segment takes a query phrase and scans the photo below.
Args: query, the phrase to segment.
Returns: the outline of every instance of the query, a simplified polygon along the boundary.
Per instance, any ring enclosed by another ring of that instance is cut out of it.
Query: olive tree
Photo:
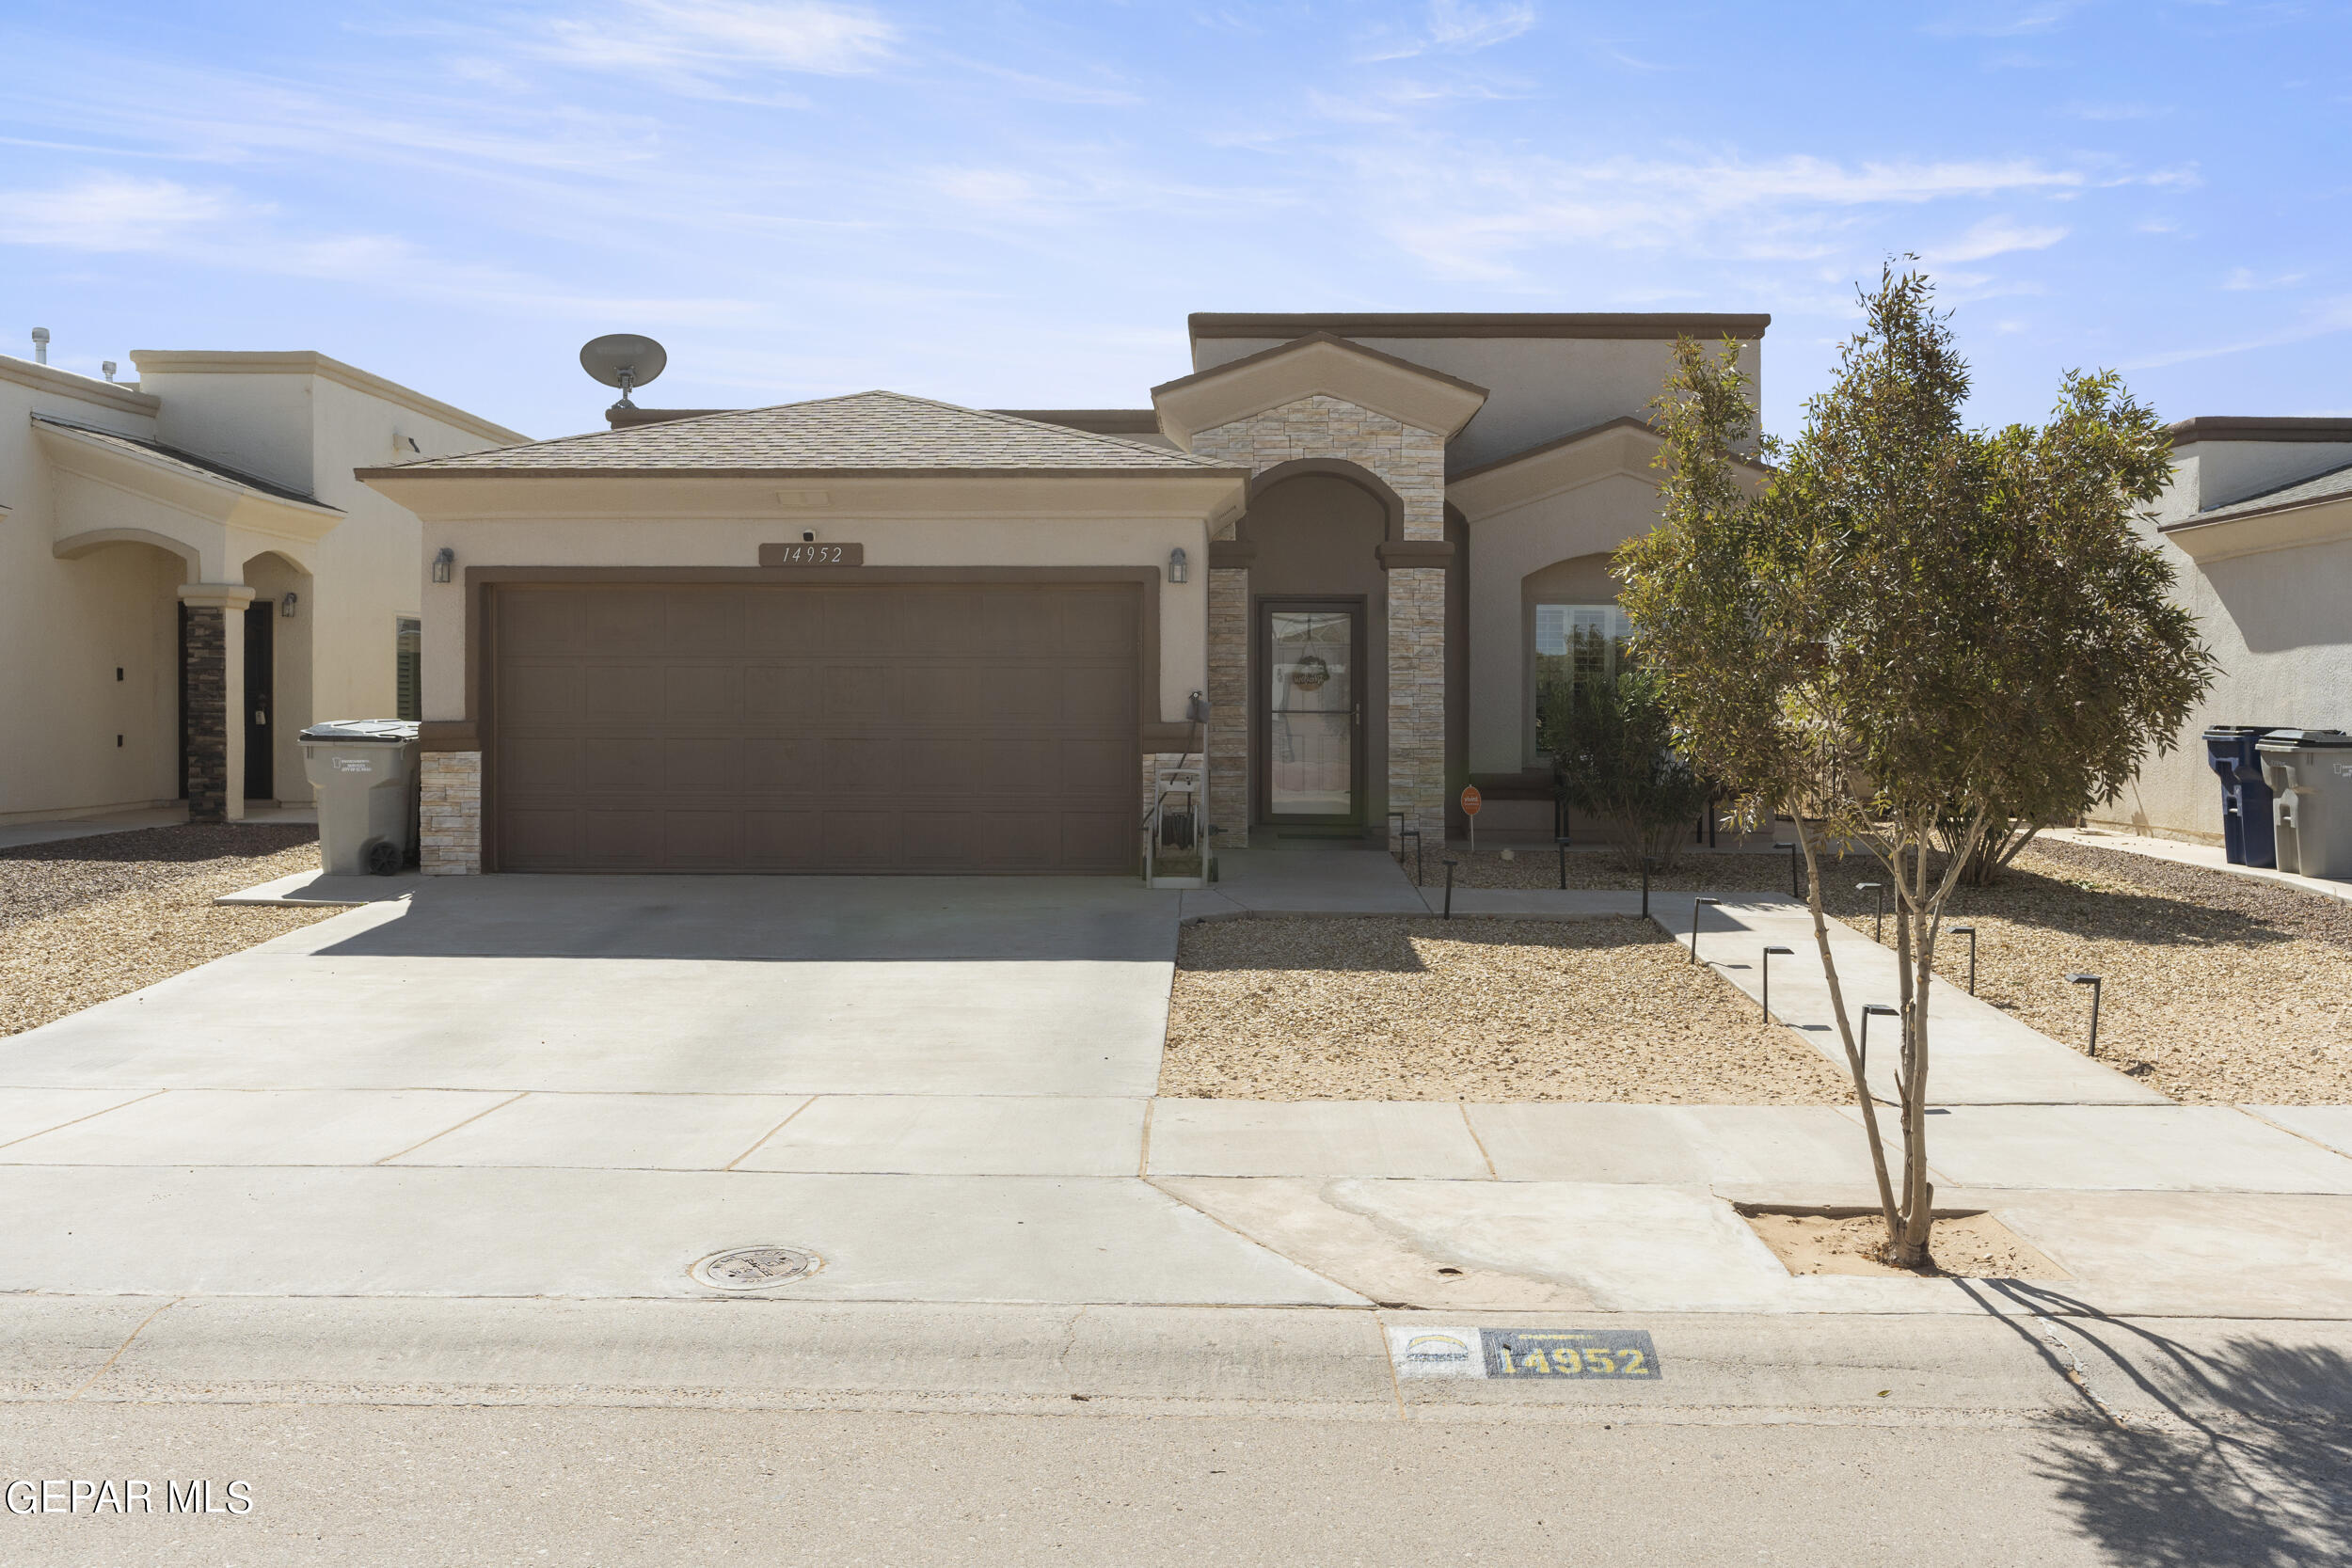
[[[1804,432],[1787,447],[1760,444],[1774,471],[1756,495],[1741,489],[1734,467],[1756,444],[1747,386],[1731,353],[1683,341],[1654,415],[1663,437],[1662,526],[1619,553],[1635,653],[1659,685],[1687,755],[1728,788],[1791,817],[1811,871],[1813,924],[1879,1186],[1892,1263],[1926,1264],[1934,1196],[1928,1178],[1929,999],[1944,909],[1963,870],[2013,824],[2067,822],[2118,795],[2152,748],[2165,750],[2212,674],[2191,616],[2169,599],[2170,567],[2130,526],[2168,478],[2169,442],[2153,413],[2132,399],[2113,373],[2068,373],[2048,421],[1983,432],[1962,423],[1970,377],[1924,276],[1890,266],[1862,302],[1867,324],[1843,348],[1833,386],[1808,402]],[[1830,847],[1867,851],[1894,891],[1901,1037],[1892,1079],[1903,1156],[1894,1171],[1831,950],[1821,897],[1820,856]]]

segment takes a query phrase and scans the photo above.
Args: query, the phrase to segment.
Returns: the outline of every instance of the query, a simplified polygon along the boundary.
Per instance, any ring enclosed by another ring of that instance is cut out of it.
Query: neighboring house
[[[2151,761],[2120,800],[2090,814],[2094,824],[2212,845],[2222,842],[2220,788],[2207,763],[2201,732],[2215,724],[2352,729],[2352,419],[2204,417],[2172,425],[2174,478],[2141,530],[2162,546],[2177,575],[2176,599],[2193,611],[2220,668],[2210,692],[2184,727],[2172,753]]]
[[[242,817],[247,801],[304,801],[311,798],[295,736],[314,718],[396,717],[405,670],[413,708],[421,553],[417,518],[351,475],[397,453],[438,455],[525,439],[517,434],[316,353],[136,352],[135,387],[0,356],[0,823],[187,802],[197,820]]]
[[[1540,689],[1607,663],[1622,627],[1609,554],[1657,521],[1656,436],[1642,420],[1681,336],[1735,339],[1753,376],[1769,318],[1759,315],[1193,316],[1193,373],[1154,388],[1151,409],[980,411],[881,391],[739,412],[615,408],[609,432],[362,470],[359,477],[421,517],[436,567],[424,597],[425,866],[431,871],[565,869],[1131,871],[1152,769],[1206,753],[1217,845],[1325,835],[1384,842],[1397,824],[1443,832],[1470,780],[1493,799],[1481,831],[1550,836],[1550,786],[1534,737]]]

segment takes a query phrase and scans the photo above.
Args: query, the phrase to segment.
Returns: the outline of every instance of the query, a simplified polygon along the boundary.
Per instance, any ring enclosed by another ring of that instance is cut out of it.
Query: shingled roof
[[[1228,466],[1155,444],[1073,429],[884,390],[876,390],[764,408],[724,412],[421,461],[362,475],[439,472],[582,475],[603,473],[898,473],[930,471],[1041,473],[1225,472]]]

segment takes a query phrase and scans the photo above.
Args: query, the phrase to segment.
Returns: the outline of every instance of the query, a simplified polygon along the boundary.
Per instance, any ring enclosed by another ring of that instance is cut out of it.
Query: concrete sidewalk
[[[2315,878],[2267,867],[2230,863],[2223,847],[2097,830],[2045,829],[2040,836],[2059,842],[2134,854],[2287,887],[2326,897],[2352,901],[2352,880]]]

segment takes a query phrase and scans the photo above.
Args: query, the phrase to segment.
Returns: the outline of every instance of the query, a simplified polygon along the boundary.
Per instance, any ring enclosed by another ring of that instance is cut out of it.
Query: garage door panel
[[[673,809],[663,813],[663,857],[665,864],[687,869],[723,869],[739,863],[743,856],[744,839],[742,815],[735,810],[701,811]]]
[[[1136,594],[1004,584],[826,584],[629,585],[501,589],[496,603],[498,766],[492,769],[494,857],[502,869],[863,871],[1129,871],[1134,863]]]
[[[902,814],[900,820],[901,845],[907,860],[945,871],[976,869],[982,865],[983,847],[988,826],[985,815],[977,811],[946,809],[935,811],[913,811]]]
[[[867,794],[895,785],[906,777],[899,765],[900,748],[898,739],[837,736],[825,738],[821,790],[830,795]]]
[[[819,737],[755,736],[741,741],[744,794],[755,797],[802,796],[814,798],[823,793],[825,742]]]
[[[825,707],[824,668],[818,661],[787,663],[762,662],[747,666],[743,672],[743,718],[750,726],[764,728],[781,726],[798,729],[821,722]]]
[[[499,705],[505,728],[578,724],[586,717],[581,696],[585,684],[585,672],[578,663],[559,664],[517,657],[502,664],[499,684]]]
[[[1073,723],[1082,715],[1107,715],[1122,728],[1133,722],[1135,697],[1133,673],[1130,670],[1095,666],[1065,666],[1045,676],[1055,690],[1057,719]]]
[[[580,741],[575,736],[509,736],[501,742],[498,752],[501,782],[505,788],[521,796],[551,792],[568,792],[578,773]]]
[[[1057,816],[1060,832],[1060,858],[1065,863],[1104,864],[1134,858],[1140,834],[1139,815],[1115,811],[1089,813],[1065,811]]]
[[[578,813],[580,855],[590,863],[623,869],[651,868],[661,864],[661,811],[652,806],[620,809],[588,806]]]
[[[607,657],[583,662],[580,674],[579,722],[593,727],[658,725],[663,717],[663,670],[656,665],[621,663]]]
[[[739,666],[699,661],[671,664],[662,669],[662,720],[675,726],[734,723],[741,720],[743,673]]]
[[[1126,747],[1114,742],[1063,741],[1055,744],[1055,772],[1062,788],[1072,793],[1115,798],[1130,788],[1140,789],[1137,760]]]
[[[1057,651],[1071,657],[1133,656],[1136,629],[1131,602],[1126,595],[1096,592],[1059,595],[1057,623],[1060,641]]]
[[[720,588],[677,588],[663,594],[663,625],[662,652],[675,655],[700,656],[739,656],[745,652],[744,624],[747,605],[742,595]]]
[[[666,594],[637,588],[591,588],[581,592],[578,626],[580,647],[609,656],[621,654],[658,655],[667,647]]]
[[[671,797],[683,798],[739,797],[749,785],[744,766],[745,738],[733,736],[670,736],[660,738],[660,789]]]
[[[768,870],[813,870],[827,864],[822,813],[813,809],[800,810],[754,810],[743,813],[743,852],[746,864],[751,868]]]
[[[828,810],[820,814],[827,859],[848,869],[894,869],[899,859],[897,812],[886,810]]]
[[[499,625],[499,645],[501,657],[544,654],[568,656],[589,651],[580,634],[580,597],[569,594],[517,594],[501,596]]]
[[[509,804],[500,814],[500,847],[502,860],[514,870],[564,869],[580,861],[580,849],[578,829],[579,811],[569,808],[545,808]]]
[[[659,735],[594,735],[581,738],[579,747],[579,768],[576,784],[570,789],[560,784],[548,787],[590,799],[616,797],[641,798],[649,802],[660,800],[664,789],[663,741]]]
[[[1043,863],[1059,863],[1059,813],[1041,809],[1026,811],[997,811],[988,814],[987,827],[979,845],[978,864],[984,869],[1004,870]]]
[[[886,664],[829,659],[819,668],[816,679],[816,696],[820,705],[818,721],[830,727],[889,721],[896,671]]]

